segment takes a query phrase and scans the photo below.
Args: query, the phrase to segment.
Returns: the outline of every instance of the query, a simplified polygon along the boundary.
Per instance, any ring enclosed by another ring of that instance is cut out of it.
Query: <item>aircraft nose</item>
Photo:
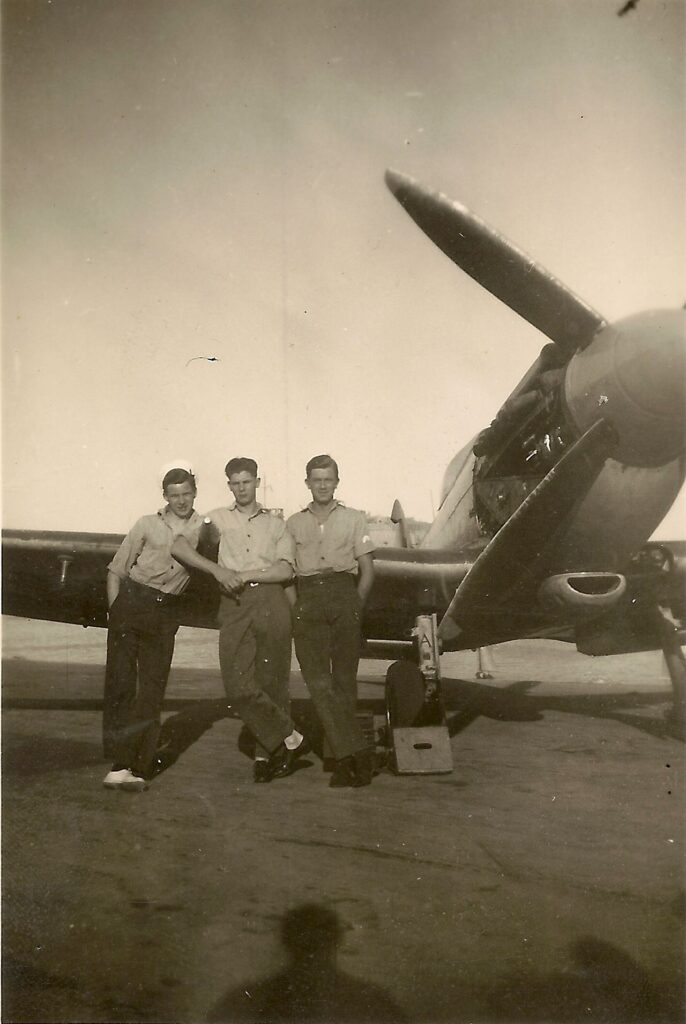
[[[637,314],[602,329],[587,348],[574,355],[567,368],[564,393],[568,412],[579,430],[583,432],[601,417],[611,422],[618,434],[619,442],[613,457],[628,466],[662,466],[679,456],[686,449],[686,313],[681,309]]]

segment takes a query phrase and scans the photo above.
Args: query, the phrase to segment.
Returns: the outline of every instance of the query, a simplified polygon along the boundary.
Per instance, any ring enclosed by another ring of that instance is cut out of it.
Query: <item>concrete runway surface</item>
[[[670,686],[658,652],[593,660],[555,642],[520,642],[496,647],[496,680],[476,682],[474,653],[444,656],[442,665],[454,764],[450,775],[399,777],[383,772],[368,789],[331,790],[318,758],[289,778],[258,787],[251,782],[250,760],[238,749],[240,722],[226,715],[213,631],[181,630],[164,713],[170,764],[142,795],[105,790],[99,739],[105,636],[100,630],[4,618],[3,680],[4,1021],[203,1021],[215,1006],[214,1019],[249,1021],[269,991],[283,1009],[297,985],[325,988],[318,996],[325,1021],[406,1019],[419,1022],[600,1021],[683,1021],[683,745],[664,722]],[[341,931],[336,964],[317,980],[316,967],[292,963],[279,935],[284,915],[297,909],[304,943],[327,944],[327,921]],[[361,663],[361,705],[382,715],[384,663]],[[307,693],[294,666],[292,690],[296,717],[308,721]]]

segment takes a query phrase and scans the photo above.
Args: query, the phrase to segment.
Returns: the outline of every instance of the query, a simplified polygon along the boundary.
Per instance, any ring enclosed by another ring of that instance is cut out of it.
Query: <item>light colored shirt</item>
[[[235,505],[230,508],[218,508],[209,513],[207,517],[219,531],[218,565],[235,571],[264,569],[283,559],[293,568],[295,564],[293,541],[279,512],[258,505],[256,512],[251,515],[241,512]]]
[[[374,545],[368,533],[365,513],[345,506],[337,500],[325,519],[320,520],[314,511],[314,503],[310,503],[306,508],[290,517],[288,521],[288,529],[295,542],[295,567],[297,576],[306,576],[324,572],[349,572],[357,575],[358,569],[357,560],[360,556],[374,551]]]
[[[201,516],[194,510],[189,519],[180,519],[166,506],[157,513],[141,517],[129,532],[109,565],[108,570],[123,579],[129,578],[135,582],[151,587],[165,593],[179,595],[185,588],[189,579],[189,574],[185,567],[171,556],[171,547],[178,536],[184,536],[193,548],[197,548],[202,520]]]

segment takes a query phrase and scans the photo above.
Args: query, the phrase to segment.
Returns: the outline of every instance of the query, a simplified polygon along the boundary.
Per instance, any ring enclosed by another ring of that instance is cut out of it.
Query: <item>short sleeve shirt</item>
[[[295,563],[293,541],[279,512],[259,506],[251,516],[239,511],[237,507],[216,509],[209,513],[207,518],[213,523],[219,532],[218,565],[235,571],[264,569],[269,567],[275,562],[283,560],[293,567]]]
[[[326,518],[321,522],[313,510],[313,503],[289,518],[288,529],[295,543],[295,567],[297,576],[312,575],[323,572],[349,572],[355,574],[359,571],[357,560],[362,555],[373,552],[374,546],[367,532],[366,514],[348,507],[337,501]]]
[[[180,519],[166,506],[156,514],[141,517],[129,532],[108,567],[109,571],[123,579],[129,578],[135,582],[154,588],[162,592],[177,595],[185,589],[189,579],[189,573],[183,565],[174,559],[171,553],[172,545],[178,536],[184,536],[194,549],[198,546],[202,517],[194,511],[189,519]]]

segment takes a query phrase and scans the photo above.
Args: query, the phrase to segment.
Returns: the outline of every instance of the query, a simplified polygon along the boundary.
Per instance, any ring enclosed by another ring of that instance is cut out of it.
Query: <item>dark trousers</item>
[[[301,578],[297,580],[298,596],[294,620],[295,648],[302,674],[334,757],[339,760],[368,747],[356,718],[357,676],[361,644],[360,607],[355,578],[351,573],[341,572]]]
[[[108,626],[107,656],[103,716],[103,742],[105,757],[130,768],[134,773],[148,776],[151,772],[160,730],[160,714],[171,665],[178,622],[176,606],[178,599],[126,579],[122,584],[117,598],[111,607]]]
[[[257,740],[259,753],[271,754],[294,729],[290,713],[289,685],[291,652],[291,625],[290,606],[280,584],[261,584],[247,587],[235,598],[222,595],[219,612],[219,654],[222,677],[227,698]]]

